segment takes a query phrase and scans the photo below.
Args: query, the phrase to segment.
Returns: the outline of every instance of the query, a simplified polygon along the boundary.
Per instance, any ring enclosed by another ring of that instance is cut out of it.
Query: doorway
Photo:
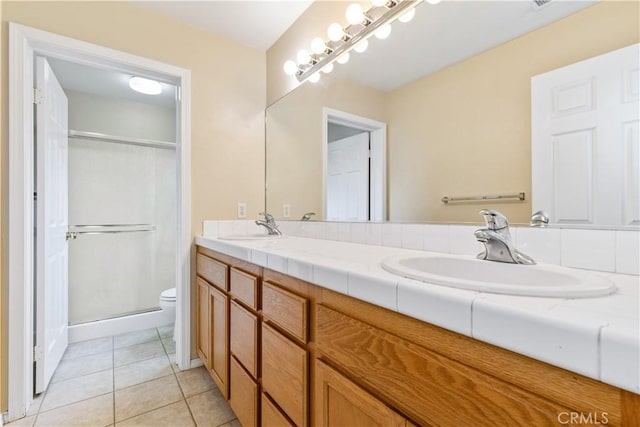
[[[386,124],[378,121],[337,110],[324,107],[323,112],[323,198],[324,218],[331,221],[372,221],[381,222],[387,220],[386,195]]]
[[[16,24],[9,23],[9,81],[9,196],[8,235],[9,247],[8,274],[9,280],[8,353],[8,392],[9,420],[23,417],[32,402],[34,381],[33,364],[38,356],[33,333],[34,328],[37,274],[34,270],[38,260],[35,241],[38,218],[34,201],[36,185],[34,162],[36,143],[33,130],[36,121],[33,105],[38,95],[34,88],[37,57],[41,57],[144,77],[176,87],[175,95],[174,164],[176,173],[174,182],[175,188],[175,269],[172,282],[176,287],[176,360],[181,370],[191,367],[190,352],[190,245],[191,241],[190,216],[190,166],[189,157],[190,135],[189,105],[190,101],[190,72],[184,69],[133,55]],[[46,189],[38,197],[46,197]]]

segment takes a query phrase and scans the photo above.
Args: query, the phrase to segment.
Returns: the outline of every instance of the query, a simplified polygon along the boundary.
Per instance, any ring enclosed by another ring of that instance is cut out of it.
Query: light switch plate
[[[290,218],[291,216],[291,208],[290,204],[283,204],[283,217],[286,218]]]

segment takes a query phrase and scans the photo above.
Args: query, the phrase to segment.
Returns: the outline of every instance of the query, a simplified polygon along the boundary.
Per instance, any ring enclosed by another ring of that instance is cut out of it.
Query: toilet
[[[168,319],[175,324],[176,318],[176,288],[174,287],[163,291],[160,296],[159,303],[160,308],[166,313]],[[173,337],[175,342],[175,325]]]

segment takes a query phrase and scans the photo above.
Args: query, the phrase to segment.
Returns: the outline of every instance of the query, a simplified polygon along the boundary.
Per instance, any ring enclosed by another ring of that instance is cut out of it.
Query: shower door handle
[[[76,232],[66,232],[66,240],[74,240],[78,237],[78,233]]]

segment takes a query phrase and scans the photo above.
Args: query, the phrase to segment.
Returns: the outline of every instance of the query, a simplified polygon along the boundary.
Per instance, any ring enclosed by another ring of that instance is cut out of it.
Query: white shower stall
[[[97,332],[87,332],[87,328],[102,321],[143,313],[158,313],[160,293],[164,290],[176,286],[176,152],[175,148],[176,116],[175,108],[65,89],[69,104],[69,143],[68,156],[69,178],[68,196],[69,230],[73,238],[69,242],[69,315],[70,337],[73,341],[73,328],[83,328],[82,339],[102,334]],[[120,326],[111,333],[123,332]],[[165,324],[174,320],[164,319]]]

